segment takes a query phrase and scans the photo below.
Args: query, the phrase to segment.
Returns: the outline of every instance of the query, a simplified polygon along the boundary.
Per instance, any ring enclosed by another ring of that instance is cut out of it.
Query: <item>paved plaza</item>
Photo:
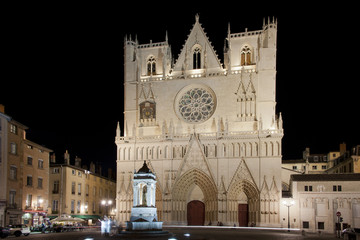
[[[333,240],[337,239],[334,234],[328,234],[308,233],[303,236],[299,230],[293,230],[289,232],[285,229],[276,229],[244,228],[222,227],[185,227],[173,226],[171,227],[165,227],[164,230],[169,232],[172,234],[165,236],[154,236],[153,238],[148,236],[140,237],[142,236],[133,236],[127,237],[115,235],[114,236],[106,237],[101,235],[100,231],[67,232],[57,233],[48,233],[44,234],[38,233],[27,236],[22,236],[17,238],[12,236],[6,239],[27,240],[59,240],[63,239],[72,240],[87,240],[120,239],[130,239],[134,240],[139,239],[143,239],[190,240],[240,240],[238,239],[244,240],[248,239],[253,240],[289,240],[293,239],[298,240]]]

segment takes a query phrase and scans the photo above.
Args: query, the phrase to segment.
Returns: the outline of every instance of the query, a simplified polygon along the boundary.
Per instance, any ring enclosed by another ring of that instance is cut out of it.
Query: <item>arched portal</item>
[[[194,201],[201,201],[204,205],[205,216],[204,218],[206,223],[209,222],[213,222],[217,221],[217,189],[215,184],[212,178],[202,171],[196,168],[189,170],[182,175],[180,177],[176,182],[172,190],[172,222],[180,224],[188,224],[188,217],[187,213],[188,209],[188,203]],[[202,199],[195,199],[197,198],[204,198]]]
[[[242,179],[242,180],[239,179],[230,186],[227,199],[229,208],[228,214],[229,213],[227,218],[228,222],[233,223],[237,223],[241,226],[248,226],[259,222],[259,211],[260,207],[259,192],[255,185],[247,180]]]

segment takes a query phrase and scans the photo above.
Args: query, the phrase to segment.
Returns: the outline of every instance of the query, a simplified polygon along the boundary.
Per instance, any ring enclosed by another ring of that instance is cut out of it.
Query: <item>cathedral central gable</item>
[[[208,39],[204,30],[201,26],[198,15],[196,17],[196,21],[188,37],[178,58],[174,67],[174,71],[183,71],[201,69],[211,69],[222,70],[222,66],[213,47]]]
[[[209,165],[201,147],[201,145],[195,133],[194,133],[191,138],[187,147],[187,150],[185,155],[181,164],[178,172],[180,176],[191,169],[198,169],[202,171],[212,178],[212,175],[210,170]]]

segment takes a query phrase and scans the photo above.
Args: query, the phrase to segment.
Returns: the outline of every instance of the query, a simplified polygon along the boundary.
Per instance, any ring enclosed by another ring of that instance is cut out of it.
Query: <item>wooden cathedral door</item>
[[[246,227],[248,226],[248,204],[239,204],[238,207],[238,214],[239,226]]]
[[[188,225],[204,225],[205,219],[205,204],[202,202],[197,200],[193,200],[187,204],[187,217]]]

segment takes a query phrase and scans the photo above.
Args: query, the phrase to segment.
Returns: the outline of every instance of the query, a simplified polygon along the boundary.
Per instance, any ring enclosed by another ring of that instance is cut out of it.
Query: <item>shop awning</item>
[[[24,210],[25,213],[47,213],[47,211],[41,210]]]
[[[98,215],[71,215],[71,217],[85,219],[99,219],[102,218]]]

